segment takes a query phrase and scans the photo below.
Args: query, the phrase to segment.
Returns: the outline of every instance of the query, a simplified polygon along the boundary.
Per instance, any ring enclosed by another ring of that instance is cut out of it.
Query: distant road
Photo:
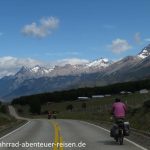
[[[11,115],[17,119],[27,120],[31,120],[30,119],[21,117],[17,114],[14,107],[10,105],[8,108],[9,108],[9,111]]]
[[[59,147],[53,146],[55,147],[41,148],[32,147],[28,148],[21,148],[20,146],[19,150],[38,150],[36,149],[43,150],[114,150],[142,150],[140,149],[146,150],[146,149],[138,147],[131,143],[126,141],[125,140],[124,145],[119,145],[110,137],[108,132],[99,127],[82,121],[72,120],[63,120],[59,119],[53,120],[36,119],[38,120],[32,119],[34,120],[31,120],[26,124],[20,128],[5,136],[0,139],[0,144],[3,140],[3,142],[7,142],[14,143],[19,141],[21,143],[20,144],[25,142],[30,143],[36,143],[40,142],[45,143],[55,143],[53,144],[64,142],[68,144],[70,143],[71,144],[75,146],[75,144],[80,147],[82,142],[82,146],[86,146],[81,148],[79,147]],[[13,107],[9,107],[11,112],[16,118],[20,118],[16,113]],[[15,150],[15,148],[0,148],[0,150],[8,150],[10,149]]]

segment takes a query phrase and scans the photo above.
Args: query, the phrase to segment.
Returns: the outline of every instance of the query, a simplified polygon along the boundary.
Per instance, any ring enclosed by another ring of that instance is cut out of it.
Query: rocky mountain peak
[[[150,56],[150,43],[149,45],[143,48],[142,50],[138,55],[138,57],[142,58],[143,59],[144,59],[149,56]]]
[[[107,58],[101,58],[99,59],[98,59],[87,64],[85,65],[88,67],[106,67],[110,65],[111,64],[111,60],[110,62]]]

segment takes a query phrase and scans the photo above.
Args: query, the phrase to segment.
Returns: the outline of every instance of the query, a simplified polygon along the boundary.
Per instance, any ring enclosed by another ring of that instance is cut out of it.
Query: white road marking
[[[148,150],[148,149],[130,140],[126,138],[124,138],[126,141],[130,143],[143,150]],[[88,122],[84,121],[79,121],[85,123],[86,123],[90,125],[94,126],[101,129],[102,130],[106,131],[106,132],[110,133],[110,131],[102,127]]]
[[[17,131],[29,124],[31,121],[28,122],[20,127],[7,134],[0,138],[0,140],[1,140],[12,134]]]
[[[28,122],[22,126],[18,128],[15,130],[14,130],[11,132],[7,134],[0,138],[0,140],[1,140],[14,133],[27,125],[32,121],[30,121]],[[149,149],[145,148],[142,146],[126,138],[124,138],[126,141],[130,143],[143,150],[147,150]],[[79,121],[93,126],[94,126],[101,129],[102,130],[106,131],[106,132],[110,133],[110,131],[102,127],[88,122],[84,121]]]

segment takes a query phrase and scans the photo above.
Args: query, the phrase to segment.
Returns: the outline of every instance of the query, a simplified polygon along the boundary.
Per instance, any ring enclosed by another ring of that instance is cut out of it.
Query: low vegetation
[[[9,115],[8,111],[7,106],[3,104],[0,102],[0,127],[7,124],[12,122],[16,120],[15,119]]]
[[[92,97],[92,95],[105,95],[110,94],[112,95],[120,93],[122,91],[126,91],[134,93],[142,89],[149,89],[150,87],[150,80],[141,80],[143,81],[139,81],[120,83],[114,84],[106,86],[100,87],[90,87],[75,89],[70,90],[66,91],[59,91],[51,93],[45,93],[33,95],[28,96],[24,96],[17,98],[12,101],[12,105],[13,104],[27,105],[26,104],[30,105],[32,100],[33,102],[36,98],[37,101],[40,101],[40,104],[44,104],[48,102],[60,102],[69,101],[73,101],[78,99],[78,97],[84,97],[82,96],[88,97]]]
[[[8,111],[8,105],[4,104],[3,105],[1,101],[0,104],[0,137],[6,134],[20,126],[26,122],[27,121],[19,120],[18,120],[11,116],[10,115]]]
[[[127,120],[131,122],[131,127],[142,130],[149,131],[150,127],[150,118],[149,120],[150,112],[150,93],[140,94],[138,90],[145,89],[149,89],[150,85],[150,80],[144,80],[142,81],[130,82],[111,85],[103,87],[84,88],[73,90],[58,92],[41,94],[22,97],[13,100],[12,103],[17,109],[20,114],[24,116],[37,117],[47,117],[47,111],[56,111],[58,118],[78,119],[87,120],[95,122],[105,122],[109,123],[112,122],[111,117],[110,111],[112,103],[113,103],[115,98],[117,97],[121,99],[127,104],[128,108]],[[92,98],[92,95],[108,95],[100,98]],[[86,100],[78,100],[78,97],[82,96],[90,97]],[[124,94],[120,94],[121,91],[128,91]]]

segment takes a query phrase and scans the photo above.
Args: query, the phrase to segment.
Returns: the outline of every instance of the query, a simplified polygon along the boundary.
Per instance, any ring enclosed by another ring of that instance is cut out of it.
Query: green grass
[[[1,105],[0,106],[0,129],[1,127],[2,126],[8,124],[12,122],[16,121],[16,119],[9,115],[8,109],[7,105],[3,105],[5,104]]]
[[[7,105],[1,105],[0,108],[0,137],[10,132],[20,126],[26,122],[27,121],[22,120],[18,120],[13,117],[9,114]]]
[[[14,121],[15,121],[15,119],[7,114],[1,113],[0,114],[0,126],[10,123]]]
[[[49,105],[43,105],[42,108],[42,112],[46,111],[47,110],[54,110],[64,114],[66,111],[66,107],[70,104],[74,106],[73,112],[80,113],[82,114],[82,107],[81,107],[83,102],[85,102],[87,106],[86,110],[87,112],[85,113],[92,112],[96,113],[99,112],[108,111],[111,107],[112,103],[113,103],[115,98],[118,97],[122,99],[126,104],[127,102],[128,107],[133,108],[137,108],[141,106],[142,106],[143,102],[149,99],[150,98],[150,94],[145,94],[133,93],[135,94],[121,95],[115,95],[110,97],[106,97],[97,99],[93,99],[81,101],[70,101],[58,103],[53,103]]]
[[[150,127],[150,114],[149,110],[145,110],[145,108],[143,108],[143,103],[148,100],[150,99],[150,93],[146,94],[132,93],[133,94],[121,95],[115,95],[110,97],[106,97],[97,99],[92,99],[84,101],[63,102],[64,103],[53,103],[49,106],[45,105],[42,107],[42,111],[47,110],[55,110],[59,112],[58,115],[59,118],[78,119],[91,121],[96,122],[110,122],[114,121],[110,119],[111,117],[110,111],[112,103],[113,103],[115,98],[118,97],[122,99],[128,106],[129,108],[129,112],[127,115],[127,120],[129,120],[131,124],[132,127],[138,129],[142,130],[149,131]],[[74,107],[73,111],[66,111],[66,107],[70,104],[72,104]],[[85,102],[87,105],[86,111],[83,110],[81,106],[83,102]],[[136,113],[131,113],[135,110],[137,110]]]
[[[150,93],[146,94],[132,93],[133,94],[121,95],[115,95],[108,97],[100,98],[96,99],[92,99],[81,101],[69,101],[57,103],[51,103],[50,105],[46,105],[46,104],[42,106],[42,114],[41,116],[34,116],[30,113],[29,112],[29,106],[22,106],[16,105],[17,110],[22,109],[21,115],[24,116],[32,118],[47,118],[47,114],[44,114],[43,112],[49,111],[53,111],[54,110],[58,112],[57,116],[58,118],[69,119],[75,119],[86,120],[96,122],[110,122],[114,121],[110,119],[111,117],[110,111],[112,103],[113,103],[115,98],[120,98],[127,104],[129,108],[129,112],[127,116],[127,120],[129,120],[131,124],[131,127],[138,129],[148,131],[149,133],[150,125],[150,110],[148,109],[143,108],[143,103],[148,100],[150,99]],[[74,107],[72,111],[68,111],[67,112],[66,107],[71,104]],[[83,102],[87,104],[86,110],[85,110],[81,107]]]

